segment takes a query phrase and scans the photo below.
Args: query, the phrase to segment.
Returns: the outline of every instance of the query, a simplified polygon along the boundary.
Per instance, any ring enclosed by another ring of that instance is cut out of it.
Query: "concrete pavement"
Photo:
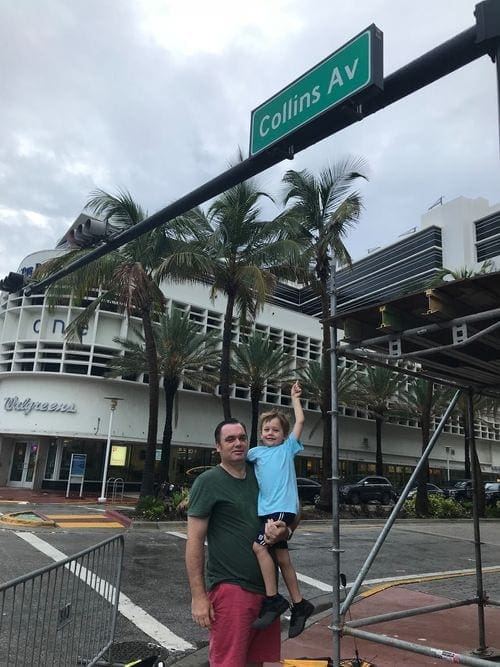
[[[364,632],[382,634],[389,638],[414,643],[420,652],[408,652],[367,639],[355,639],[346,635],[341,642],[342,665],[355,665],[356,650],[360,658],[377,667],[436,665],[443,661],[475,665],[500,664],[500,658],[494,658],[500,639],[500,608],[488,606],[485,610],[485,638],[486,650],[481,654],[475,652],[479,647],[478,609],[475,604],[380,622],[362,627]],[[445,586],[442,581],[418,582],[379,588],[378,592],[358,600],[351,608],[352,619],[357,620],[365,617],[407,610],[435,604],[448,604],[453,600],[461,599],[474,590],[474,576],[462,578],[449,578]],[[333,635],[329,628],[331,616],[329,595],[325,595],[302,635],[292,641],[287,638],[287,621],[283,621],[282,658],[319,658],[332,655]],[[93,497],[64,499],[64,494],[41,493],[37,494],[15,489],[0,489],[0,502],[10,501],[14,511],[16,502],[69,504],[68,511],[74,502],[92,504],[97,500]],[[207,647],[178,659],[175,664],[181,667],[209,667]],[[500,573],[491,571],[484,575],[484,588],[498,600]],[[487,522],[488,542],[500,545],[500,525]],[[458,524],[454,524],[446,527],[456,535]],[[435,528],[429,529],[415,525],[415,530],[433,532]],[[437,650],[431,655],[424,655],[432,646]],[[472,662],[465,662],[461,655],[468,655]],[[283,667],[278,662],[264,667]]]
[[[432,655],[406,651],[376,642],[344,635],[341,640],[341,667],[367,667],[371,664],[375,667],[427,667],[440,664],[444,661],[462,664],[465,656],[471,660],[470,664],[485,665],[500,664],[500,652],[497,647],[500,636],[500,609],[487,606],[485,610],[486,650],[479,652],[478,614],[476,605],[467,605],[364,626],[363,630],[414,644],[418,651],[437,649]],[[360,619],[377,615],[449,603],[446,598],[415,590],[414,586],[394,586],[359,600],[352,607],[347,620]],[[282,636],[282,660],[331,658],[333,647],[333,634],[331,628],[331,609],[326,609],[314,615],[301,635],[294,639],[288,639],[285,624]],[[209,667],[207,646],[198,651],[182,658],[175,663],[177,667]],[[283,663],[265,663],[264,667],[283,667]]]

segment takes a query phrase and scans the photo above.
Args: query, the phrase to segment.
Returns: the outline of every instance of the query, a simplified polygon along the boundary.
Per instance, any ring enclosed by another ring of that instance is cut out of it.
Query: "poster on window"
[[[126,465],[127,453],[127,446],[117,445],[113,445],[111,448],[110,465],[113,466],[122,466],[122,467]]]

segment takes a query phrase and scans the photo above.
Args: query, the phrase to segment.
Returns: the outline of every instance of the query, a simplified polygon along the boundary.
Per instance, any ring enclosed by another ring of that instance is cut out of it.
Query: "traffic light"
[[[106,236],[106,222],[94,219],[88,218],[86,220],[78,225],[74,231],[74,237],[75,243],[81,247],[88,247],[94,245]]]
[[[84,213],[80,214],[75,222],[67,232],[64,238],[67,245],[71,247],[86,248],[92,247],[106,240],[111,230],[107,222],[91,217]],[[60,244],[62,248],[62,240]]]
[[[11,293],[18,292],[24,287],[25,283],[25,279],[23,274],[13,272],[9,272],[9,274],[4,279],[0,281],[0,291],[5,291]]]

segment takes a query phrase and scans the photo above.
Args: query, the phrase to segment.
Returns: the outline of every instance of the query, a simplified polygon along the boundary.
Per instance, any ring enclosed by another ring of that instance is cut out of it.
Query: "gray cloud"
[[[257,17],[246,14],[239,28],[236,19],[246,5],[213,0],[212,11],[227,11],[229,29],[194,11],[161,41],[146,22],[154,10],[171,12],[171,24],[180,6],[173,0],[71,0],[23,0],[0,4],[0,37],[3,47],[0,69],[0,265],[4,273],[15,269],[23,256],[42,247],[52,247],[82,208],[91,190],[127,188],[151,213],[225,170],[239,146],[247,150],[251,110],[374,21],[384,32],[385,73],[393,71],[474,23],[474,1],[455,0],[452,13],[448,3],[377,0],[360,0],[349,5],[319,0],[312,5],[299,0],[283,0],[251,6]],[[495,67],[486,57],[307,150],[260,176],[262,184],[274,194],[279,194],[281,174],[288,168],[318,169],[346,153],[364,156],[370,165],[370,182],[361,186],[365,197],[365,212],[359,226],[348,241],[353,256],[363,255],[367,248],[394,241],[400,233],[419,223],[420,216],[441,194],[448,200],[460,194],[499,201],[498,139]]]

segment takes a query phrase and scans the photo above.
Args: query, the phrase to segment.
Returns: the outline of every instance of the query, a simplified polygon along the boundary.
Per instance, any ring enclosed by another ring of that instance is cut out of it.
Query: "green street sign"
[[[254,110],[251,116],[250,145],[250,157],[262,151],[307,124],[311,123],[327,111],[372,86],[383,89],[382,42],[382,33],[375,25],[371,25],[357,36]]]

